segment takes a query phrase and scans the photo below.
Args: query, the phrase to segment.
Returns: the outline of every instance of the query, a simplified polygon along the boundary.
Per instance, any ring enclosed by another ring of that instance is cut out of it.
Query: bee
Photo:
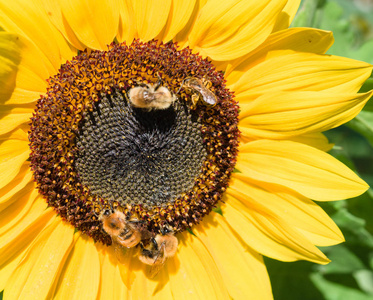
[[[134,107],[146,109],[149,111],[153,110],[164,110],[170,107],[176,100],[176,96],[168,89],[162,85],[162,81],[158,74],[158,82],[154,84],[142,84],[133,88],[128,91],[128,97],[130,102]]]
[[[183,80],[182,87],[184,86],[184,88],[193,92],[192,96],[192,100],[193,106],[194,108],[196,106],[199,100],[200,100],[206,105],[212,107],[216,105],[217,101],[216,95],[210,90],[210,89],[212,85],[211,81],[205,79],[201,79],[193,77],[188,77]]]
[[[149,277],[152,278],[157,275],[164,265],[167,259],[174,256],[176,254],[178,245],[178,240],[175,236],[172,230],[171,231],[168,227],[163,230],[162,234],[158,234],[153,238],[144,246],[144,244],[140,242],[141,252],[139,260],[145,264],[150,265]]]
[[[116,250],[122,251],[122,248],[130,248],[134,247],[139,244],[142,239],[148,239],[151,237],[151,233],[144,227],[144,222],[137,219],[128,215],[127,216],[122,212],[118,210],[112,210],[106,209],[100,214],[99,219],[102,223],[102,227],[105,232],[111,237],[113,244]]]

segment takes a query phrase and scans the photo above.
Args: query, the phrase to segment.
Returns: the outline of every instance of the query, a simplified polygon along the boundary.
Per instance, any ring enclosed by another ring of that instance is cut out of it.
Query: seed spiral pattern
[[[142,205],[145,209],[150,209],[155,206],[163,207],[174,202],[184,192],[193,188],[195,179],[202,172],[202,164],[207,154],[204,148],[198,117],[187,107],[186,103],[177,102],[167,110],[157,110],[149,112],[134,108],[126,100],[119,91],[103,98],[95,107],[94,111],[85,116],[82,128],[76,141],[79,151],[76,158],[76,167],[82,183],[90,188],[91,193],[106,199],[111,202],[117,201],[122,205]]]

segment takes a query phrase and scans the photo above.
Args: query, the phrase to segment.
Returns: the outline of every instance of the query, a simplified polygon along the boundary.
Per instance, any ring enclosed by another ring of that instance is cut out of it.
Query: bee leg
[[[210,89],[212,86],[212,82],[211,81],[204,78],[202,78],[202,81],[204,85],[207,89]]]
[[[160,228],[160,231],[162,235],[165,235],[169,233],[173,233],[173,230],[171,226],[167,223],[165,223],[163,227]]]
[[[155,247],[156,250],[158,250],[158,244],[153,236],[151,239],[151,243],[152,242],[154,247]]]
[[[162,79],[159,74],[158,71],[156,74],[158,78],[158,80],[154,87],[155,92],[162,84]]]
[[[191,98],[192,102],[192,109],[195,109],[197,105],[198,101],[200,97],[198,94],[194,93]]]
[[[140,81],[135,80],[137,86],[143,87],[147,88],[148,86],[148,85]]]

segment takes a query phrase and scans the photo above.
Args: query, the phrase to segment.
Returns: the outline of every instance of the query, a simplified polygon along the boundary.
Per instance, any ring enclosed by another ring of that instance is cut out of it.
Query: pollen
[[[164,226],[170,226],[177,233],[185,230],[196,224],[217,205],[228,185],[229,177],[235,166],[238,143],[238,106],[232,93],[226,88],[223,73],[215,69],[211,62],[192,52],[189,48],[179,49],[175,43],[164,44],[154,40],[145,43],[135,40],[131,45],[112,43],[106,51],[84,51],[63,65],[57,74],[48,80],[47,93],[39,98],[32,120],[29,135],[31,152],[30,157],[34,179],[40,192],[61,217],[72,224],[76,229],[107,245],[111,243],[110,237],[106,234],[98,217],[105,208],[117,209],[128,215],[134,215],[143,222],[149,231],[155,234],[161,232]],[[128,96],[130,90],[139,86],[161,86],[172,94],[172,101],[166,109],[148,110],[134,106]],[[185,86],[186,78],[195,78],[195,82],[205,83],[195,87]],[[205,95],[214,100],[212,107]]]

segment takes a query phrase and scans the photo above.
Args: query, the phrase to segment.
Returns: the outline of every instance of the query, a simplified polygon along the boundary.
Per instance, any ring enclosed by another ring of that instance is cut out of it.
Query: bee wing
[[[122,280],[128,289],[131,287],[133,282],[134,282],[135,276],[130,266],[133,261],[132,259],[136,256],[137,248],[127,248],[118,243],[113,243],[114,249],[114,253],[117,258],[119,263],[118,266],[120,271],[120,275],[122,279]]]
[[[119,242],[113,240],[114,253],[118,260],[121,264],[128,265],[128,262],[130,261],[132,254],[131,256],[131,251],[128,251],[128,249],[120,244]]]
[[[186,79],[188,86],[198,92],[202,96],[202,100],[205,105],[212,106],[216,105],[217,101],[215,94],[206,87],[200,79],[194,78],[188,78],[190,79]]]
[[[150,266],[149,275],[150,278],[152,278],[156,276],[162,268],[164,265],[167,259],[167,258],[165,255],[165,243],[163,242],[160,246],[158,255],[157,256],[155,260],[153,265]]]
[[[216,105],[217,101],[215,94],[211,92],[212,91],[206,89],[206,90],[201,91],[202,98],[203,102],[207,105],[212,106]]]

